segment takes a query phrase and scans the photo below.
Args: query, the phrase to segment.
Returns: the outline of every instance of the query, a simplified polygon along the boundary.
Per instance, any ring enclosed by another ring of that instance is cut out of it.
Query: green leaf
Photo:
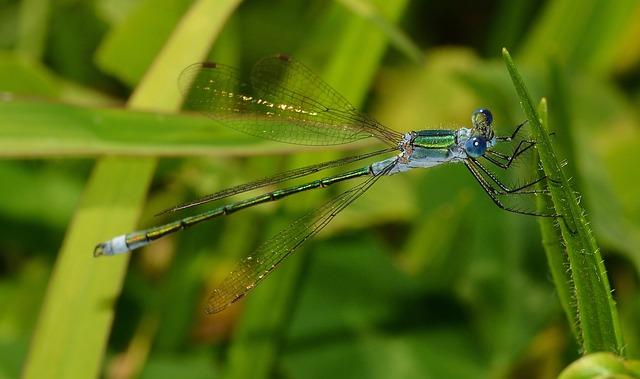
[[[0,99],[0,157],[19,158],[28,157],[81,156],[96,156],[104,154],[122,154],[130,156],[238,156],[291,152],[310,148],[283,144],[253,137],[216,124],[206,117],[181,114],[133,111],[122,108],[100,108],[80,107],[58,103],[13,99],[8,95]],[[338,149],[347,148],[353,150],[354,146],[339,146]]]
[[[24,54],[36,59],[41,57],[45,49],[45,44],[47,33],[48,22],[51,5],[51,0],[23,0],[20,4],[20,22],[18,46],[18,50]]]
[[[606,74],[615,70],[620,61],[629,64],[629,57],[633,55],[637,61],[640,45],[635,43],[637,36],[634,30],[640,5],[636,0],[621,0],[614,3],[604,0],[559,0],[547,2],[531,30],[521,50],[521,56],[524,61],[543,64],[550,58],[556,58],[576,71],[583,70]]]
[[[579,323],[579,319],[578,310],[574,301],[575,295],[570,273],[567,269],[570,265],[569,261],[562,242],[562,236],[555,219],[544,217],[537,217],[541,232],[543,245],[549,266],[560,302],[567,316],[570,327],[576,339],[580,340],[581,336],[578,329]],[[550,209],[555,209],[553,203],[552,198],[545,196],[537,196],[539,213],[548,213]],[[542,125],[548,125],[547,101],[543,98],[538,108],[538,112]],[[537,189],[544,189],[543,185],[539,184]]]
[[[96,56],[98,65],[104,70],[112,74],[132,86],[139,82],[143,75],[158,53],[191,2],[190,0],[142,0],[136,7],[123,21],[110,30],[98,49]]]
[[[567,253],[578,316],[578,329],[581,337],[579,342],[585,354],[599,351],[622,352],[623,346],[618,317],[601,254],[585,217],[583,209],[579,206],[576,195],[554,152],[548,132],[544,128],[540,116],[536,111],[526,87],[507,50],[503,48],[503,57],[523,109],[532,128],[533,135],[544,171],[548,179],[551,196],[556,213],[562,215],[558,218],[563,240]],[[570,313],[569,320],[573,317]]]

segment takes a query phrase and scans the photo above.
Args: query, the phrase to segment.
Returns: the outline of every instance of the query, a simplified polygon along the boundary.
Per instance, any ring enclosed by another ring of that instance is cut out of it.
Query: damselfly
[[[391,156],[345,173],[274,191],[212,209],[162,225],[122,235],[96,245],[94,256],[121,254],[140,248],[160,238],[220,216],[225,216],[256,205],[281,199],[300,192],[327,187],[333,184],[363,178],[357,184],[296,221],[264,243],[244,259],[210,295],[207,313],[219,312],[242,297],[270,273],[305,241],[316,234],[344,209],[383,177],[417,168],[426,168],[448,163],[462,163],[497,206],[508,211],[534,216],[559,217],[555,214],[509,206],[507,199],[534,195],[547,192],[534,186],[546,178],[540,176],[512,189],[486,165],[506,171],[528,151],[534,151],[535,141],[518,137],[524,123],[520,125],[509,136],[496,136],[492,127],[493,117],[488,109],[479,109],[471,114],[471,128],[462,127],[456,130],[424,130],[401,133],[390,129],[358,111],[344,98],[301,63],[283,54],[262,59],[253,67],[250,84],[242,82],[238,71],[228,66],[212,63],[202,63],[190,66],[181,74],[179,82],[185,96],[185,108],[199,111],[227,126],[252,135],[288,143],[308,145],[331,145],[347,143],[373,136],[388,147],[381,150],[292,170],[253,182],[236,186],[166,210],[161,213],[171,213],[267,186],[302,177],[324,170],[387,154]],[[508,145],[508,152],[498,150],[499,145]]]

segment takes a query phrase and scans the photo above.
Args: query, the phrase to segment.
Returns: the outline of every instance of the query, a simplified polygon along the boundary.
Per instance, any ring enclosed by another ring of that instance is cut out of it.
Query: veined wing
[[[390,146],[396,146],[402,138],[401,134],[385,127],[357,110],[339,94],[301,63],[283,55],[263,58],[256,64],[252,72],[250,85],[242,81],[237,70],[229,66],[213,63],[201,63],[190,66],[180,75],[179,84],[185,96],[184,109],[198,111],[225,125],[248,134],[278,141],[296,144],[311,145],[331,145],[347,143],[374,136]]]
[[[367,137],[372,136],[377,138],[394,146],[403,138],[402,134],[387,128],[370,117],[360,112],[341,95],[302,63],[286,55],[280,54],[262,58],[253,68],[251,76],[251,83],[259,94],[269,100],[276,101],[281,98],[291,99],[291,102],[302,107],[311,106],[327,114],[328,118],[338,122],[334,124],[341,129],[346,128],[352,132],[365,133]]]
[[[334,198],[315,211],[300,218],[283,230],[264,243],[249,256],[243,259],[236,270],[230,273],[217,288],[212,291],[210,295],[206,312],[210,314],[219,312],[240,299],[276,268],[278,264],[293,252],[304,242],[324,228],[337,214],[363,194],[382,176],[389,172],[395,164],[395,162],[386,167],[380,174],[371,177]]]

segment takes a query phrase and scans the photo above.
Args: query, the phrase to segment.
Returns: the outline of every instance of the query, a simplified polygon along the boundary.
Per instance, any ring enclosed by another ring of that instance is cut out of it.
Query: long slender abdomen
[[[413,141],[413,145],[419,147],[427,149],[446,149],[456,144],[456,131],[448,130],[424,130],[416,132],[416,136]]]
[[[290,195],[313,189],[323,188],[339,182],[363,176],[369,175],[373,173],[371,166],[367,166],[349,172],[325,178],[300,185],[274,191],[241,201],[230,204],[159,226],[118,236],[95,246],[94,256],[123,254],[144,246],[159,238],[179,231],[188,228],[201,222],[236,212],[240,210],[264,203],[279,200]]]

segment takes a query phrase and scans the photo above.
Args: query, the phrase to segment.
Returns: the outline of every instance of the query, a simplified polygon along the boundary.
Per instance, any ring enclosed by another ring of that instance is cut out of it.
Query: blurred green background
[[[246,299],[214,317],[202,314],[209,289],[245,254],[303,212],[345,186],[307,194],[205,224],[125,258],[93,259],[92,244],[138,227],[169,219],[152,217],[160,209],[230,186],[288,169],[377,147],[372,144],[319,149],[262,141],[216,126],[205,118],[173,114],[177,106],[163,105],[177,95],[176,76],[187,65],[175,58],[200,48],[189,63],[207,58],[237,66],[247,73],[261,56],[283,51],[297,57],[363,110],[398,131],[468,126],[470,112],[481,106],[492,109],[499,133],[507,133],[524,118],[499,52],[504,45],[509,48],[535,97],[547,97],[556,148],[561,152],[600,245],[618,305],[627,356],[639,357],[640,190],[637,149],[640,133],[640,4],[635,0],[478,1],[361,0],[311,1],[67,0],[0,0],[0,360],[0,378],[30,377],[181,378],[552,378],[581,355],[553,288],[536,219],[498,210],[462,166],[437,168],[383,179],[280,267]],[[98,270],[113,266],[113,275]]]

